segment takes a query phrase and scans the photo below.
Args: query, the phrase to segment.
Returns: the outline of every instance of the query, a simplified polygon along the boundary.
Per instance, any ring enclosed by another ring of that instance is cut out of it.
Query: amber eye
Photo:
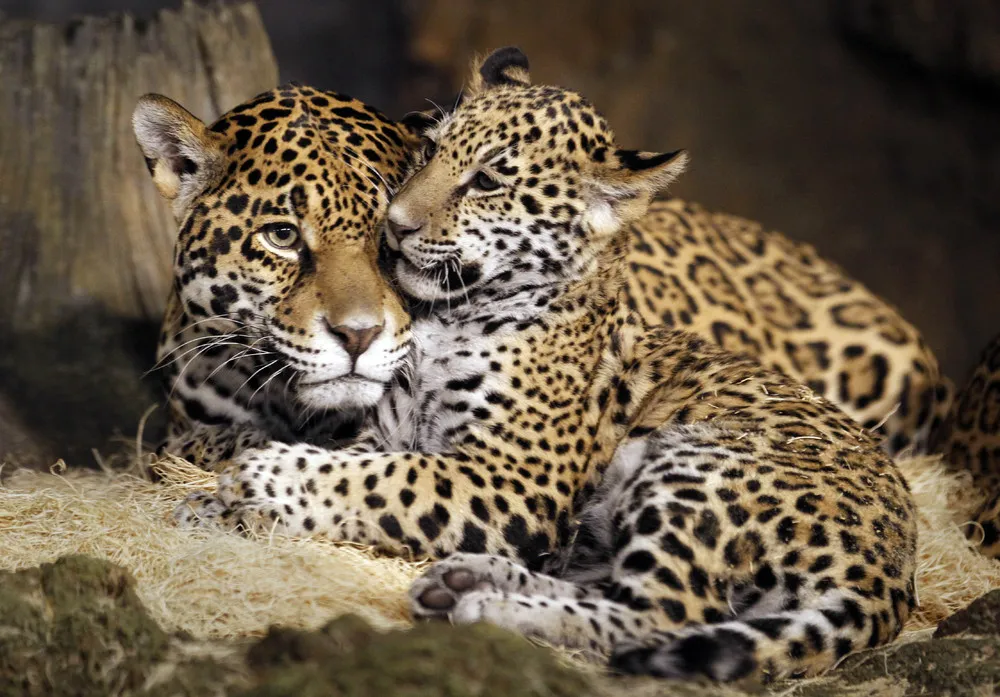
[[[432,159],[437,151],[437,143],[434,141],[429,139],[425,139],[423,144],[422,157],[425,163]]]
[[[487,192],[496,190],[500,188],[501,184],[485,172],[479,171],[472,181],[473,188]]]
[[[264,226],[260,232],[265,242],[276,249],[283,250],[288,250],[297,248],[300,244],[301,240],[301,236],[298,229],[293,225],[289,223],[273,223]]]

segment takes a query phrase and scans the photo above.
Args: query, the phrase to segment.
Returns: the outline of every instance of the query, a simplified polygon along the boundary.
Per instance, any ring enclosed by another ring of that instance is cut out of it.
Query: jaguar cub
[[[799,383],[747,357],[724,351],[694,333],[647,325],[629,300],[628,225],[645,214],[653,197],[682,172],[687,156],[622,150],[599,112],[578,94],[558,87],[530,85],[525,55],[512,47],[494,52],[475,70],[463,103],[430,131],[425,164],[405,185],[388,208],[388,236],[399,286],[429,309],[413,321],[412,367],[379,403],[360,442],[348,451],[278,444],[245,453],[221,474],[216,495],[199,494],[177,509],[182,522],[250,526],[375,544],[393,553],[442,558],[411,589],[414,615],[466,622],[484,620],[610,659],[622,669],[677,678],[702,674],[718,680],[817,674],[855,650],[895,638],[914,604],[915,514],[906,483],[875,441],[846,414]]]

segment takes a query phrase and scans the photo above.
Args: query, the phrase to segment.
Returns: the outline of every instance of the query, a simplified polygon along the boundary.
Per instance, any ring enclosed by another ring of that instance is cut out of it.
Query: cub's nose
[[[362,328],[357,328],[344,325],[331,326],[327,321],[326,325],[328,330],[341,344],[350,357],[355,360],[366,351],[383,330],[384,325],[381,324]]]

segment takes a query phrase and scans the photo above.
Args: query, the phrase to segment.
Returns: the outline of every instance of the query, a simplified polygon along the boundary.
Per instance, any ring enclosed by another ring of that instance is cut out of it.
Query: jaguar
[[[403,363],[410,346],[406,307],[377,265],[378,229],[389,199],[423,156],[418,132],[445,113],[414,113],[399,123],[345,95],[289,84],[251,99],[207,126],[166,96],[146,95],[134,113],[135,133],[157,188],[172,208],[179,225],[173,284],[159,340],[158,361],[168,391],[169,433],[161,448],[213,471],[240,452],[275,441],[338,444],[355,434],[361,410],[374,404]],[[807,246],[745,219],[707,211],[684,200],[657,201],[629,226],[627,302],[645,322],[689,330],[733,352],[749,355],[828,398],[880,439],[888,453],[921,452],[950,403],[950,386],[918,333],[894,309]],[[446,274],[441,277],[458,287],[461,280]]]
[[[872,431],[807,384],[744,351],[735,351],[694,330],[649,323],[634,293],[634,237],[670,220],[678,239],[697,244],[684,206],[652,200],[683,172],[688,155],[622,149],[601,113],[571,89],[531,83],[524,53],[506,47],[476,65],[461,103],[425,132],[420,165],[393,198],[386,211],[387,263],[404,295],[417,301],[407,370],[397,373],[352,445],[336,449],[309,442],[276,442],[242,451],[221,471],[216,492],[196,492],[175,511],[179,523],[274,531],[375,545],[393,554],[438,558],[409,593],[415,617],[490,622],[610,660],[619,670],[679,678],[701,675],[721,681],[815,675],[856,650],[886,643],[897,635],[915,603],[916,514],[906,483]],[[748,261],[798,249],[755,231],[741,235],[726,228],[704,233],[736,268],[746,259],[759,317],[790,332],[798,323],[793,297],[781,289],[789,277],[808,292],[847,292],[832,268],[797,253],[773,273]],[[685,275],[704,283],[705,315],[738,302],[739,295],[694,254]],[[874,313],[868,308],[840,312],[841,318],[884,338],[905,325],[882,305]],[[938,392],[932,359],[926,356],[909,381],[923,374],[920,406],[929,420]],[[863,362],[857,377],[871,395],[886,388],[882,361]],[[762,346],[784,347],[782,334],[761,331]],[[834,392],[848,392],[857,385],[848,374]],[[299,261],[306,276],[311,252],[304,245]],[[864,347],[851,358],[873,355]]]
[[[174,101],[154,93],[141,98],[133,114],[134,133],[158,191],[170,205],[179,227],[171,288],[158,345],[158,365],[168,388],[169,434],[161,449],[212,470],[246,448],[278,441],[335,443],[353,434],[360,411],[375,404],[411,349],[411,324],[398,295],[379,268],[378,225],[420,145],[411,121],[394,122],[366,104],[340,94],[291,83],[254,97],[207,125]]]
[[[982,353],[978,363],[971,372],[957,397],[945,423],[934,435],[933,450],[941,453],[947,462],[958,471],[970,474],[976,489],[990,497],[978,510],[970,511],[972,524],[967,529],[969,536],[984,555],[1000,560],[1000,335],[993,339]]]

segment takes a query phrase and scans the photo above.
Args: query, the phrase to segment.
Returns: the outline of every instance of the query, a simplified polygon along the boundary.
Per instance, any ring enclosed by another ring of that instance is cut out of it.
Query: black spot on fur
[[[385,514],[379,518],[379,524],[388,536],[393,539],[398,540],[402,539],[403,535],[402,529],[396,517],[390,514]]]
[[[622,564],[623,569],[640,573],[650,571],[656,564],[655,558],[649,551],[643,550],[630,553],[623,561]]]
[[[463,536],[458,546],[458,551],[470,553],[484,553],[486,550],[486,535],[483,529],[471,522],[466,522],[463,529]]]

